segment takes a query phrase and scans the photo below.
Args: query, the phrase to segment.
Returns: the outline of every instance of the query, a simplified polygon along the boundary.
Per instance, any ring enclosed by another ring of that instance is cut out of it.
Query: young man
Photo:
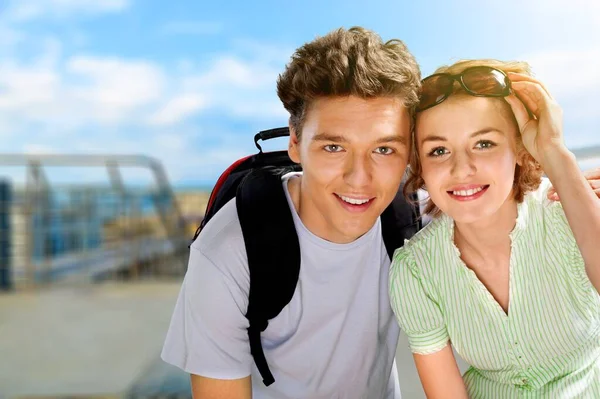
[[[275,379],[272,385],[265,387],[250,352],[246,315],[249,292],[249,271],[244,242],[234,200],[225,205],[211,220],[191,247],[189,265],[162,352],[162,359],[192,374],[192,391],[196,399],[369,398],[397,399],[401,397],[394,360],[399,332],[388,298],[388,273],[390,262],[382,237],[380,215],[396,195],[408,161],[412,115],[420,86],[420,73],[416,61],[402,42],[395,40],[385,43],[373,32],[359,28],[336,30],[299,48],[278,81],[278,95],[290,114],[289,157],[302,165],[303,172],[286,175],[282,181],[300,244],[301,262],[299,279],[291,302],[271,321],[261,336],[265,355]]]
[[[245,314],[248,302],[249,274],[243,238],[234,200],[221,209],[206,226],[191,247],[189,265],[161,357],[191,374],[194,397],[198,399],[289,398],[401,398],[394,361],[399,329],[394,319],[388,299],[388,270],[390,261],[383,242],[379,217],[397,194],[408,160],[412,109],[420,86],[420,71],[414,58],[403,43],[396,40],[385,43],[373,32],[359,28],[336,30],[299,48],[278,81],[278,95],[290,114],[290,158],[302,165],[303,173],[286,175],[282,181],[293,217],[301,249],[300,275],[293,298],[262,334],[262,343],[275,383],[266,387],[256,369],[250,351]]]

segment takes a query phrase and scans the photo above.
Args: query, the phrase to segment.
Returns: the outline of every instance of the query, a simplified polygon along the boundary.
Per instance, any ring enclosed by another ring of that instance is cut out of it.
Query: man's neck
[[[324,218],[315,212],[309,212],[309,207],[311,207],[311,200],[302,189],[302,176],[292,178],[288,179],[287,184],[290,197],[298,215],[303,224],[311,233],[320,238],[335,244],[347,244],[357,239],[358,237],[353,238],[344,236],[328,229]]]
[[[300,216],[301,202],[301,176],[297,177],[292,177],[287,180],[287,186],[290,197],[297,214]]]

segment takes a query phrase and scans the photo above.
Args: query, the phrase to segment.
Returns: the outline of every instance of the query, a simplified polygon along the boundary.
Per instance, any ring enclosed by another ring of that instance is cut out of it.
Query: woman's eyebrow
[[[490,127],[486,127],[478,130],[470,134],[471,138],[487,134],[494,133],[499,134],[503,134],[503,132],[495,128]],[[437,135],[435,134],[431,134],[427,136],[421,141],[421,145],[422,144],[429,141],[448,141],[446,137]]]
[[[448,141],[446,137],[445,137],[432,134],[427,136],[421,141],[421,145],[422,144],[429,141]]]

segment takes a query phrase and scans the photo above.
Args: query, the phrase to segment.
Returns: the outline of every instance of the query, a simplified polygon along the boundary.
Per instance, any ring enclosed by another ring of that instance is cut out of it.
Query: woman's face
[[[472,223],[494,214],[507,202],[513,201],[512,189],[517,161],[516,146],[517,125],[512,118],[510,107],[502,99],[472,96],[464,94],[457,94],[451,96],[440,104],[418,114],[416,122],[416,143],[426,188],[434,204],[457,222]]]

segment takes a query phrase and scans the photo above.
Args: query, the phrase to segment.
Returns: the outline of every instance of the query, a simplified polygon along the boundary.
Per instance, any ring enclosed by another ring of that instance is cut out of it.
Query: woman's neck
[[[464,223],[456,222],[454,228],[454,241],[461,253],[479,264],[493,264],[497,262],[503,262],[507,251],[510,253],[510,234],[515,226],[518,210],[516,202],[512,199],[506,201],[494,214],[471,223]]]

